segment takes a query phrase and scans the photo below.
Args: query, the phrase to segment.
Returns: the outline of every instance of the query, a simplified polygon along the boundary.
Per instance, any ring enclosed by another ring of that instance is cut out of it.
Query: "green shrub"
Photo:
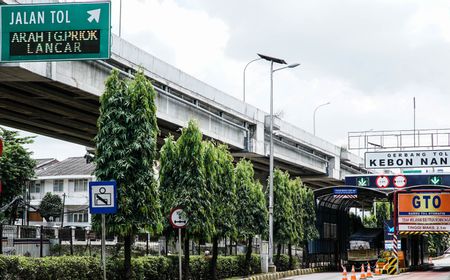
[[[99,258],[78,256],[47,257],[43,258],[33,258],[17,256],[0,256],[0,279],[35,280],[98,280],[102,279],[102,270]],[[178,257],[174,256],[164,257],[144,256],[132,258],[132,279],[139,280],[143,279],[154,280],[178,280]],[[240,255],[238,256],[219,256],[217,262],[217,274],[220,279],[243,275],[245,271],[244,266],[246,256]],[[191,278],[197,280],[205,280],[209,279],[211,257],[199,256],[191,256],[190,262]],[[107,261],[107,279],[112,280],[119,280],[123,279],[124,271],[122,258],[109,258]],[[260,273],[260,261],[258,255],[252,255],[251,262],[251,273]]]
[[[101,279],[101,268],[98,259],[87,257],[57,257],[35,258],[31,258],[15,256],[0,256],[1,275],[1,279],[36,280],[59,279],[74,280]]]
[[[276,267],[277,271],[285,271],[289,270],[289,256],[287,255],[281,254],[278,259],[278,256],[274,256],[274,263]],[[294,255],[293,258],[293,268],[295,269],[299,267],[299,263],[297,258]]]

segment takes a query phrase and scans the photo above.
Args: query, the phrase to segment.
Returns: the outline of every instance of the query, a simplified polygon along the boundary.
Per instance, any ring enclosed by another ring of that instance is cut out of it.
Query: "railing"
[[[418,129],[414,130],[397,130],[375,131],[370,131],[348,132],[348,150],[363,150],[370,151],[368,150],[391,149],[414,148],[427,148],[446,147],[450,146],[450,129]]]

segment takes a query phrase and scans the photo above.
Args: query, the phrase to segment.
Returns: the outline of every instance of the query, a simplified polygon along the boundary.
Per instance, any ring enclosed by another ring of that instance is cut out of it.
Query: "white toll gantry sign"
[[[106,258],[105,254],[106,250],[105,241],[106,232],[105,221],[105,214],[115,214],[117,211],[117,186],[115,181],[97,181],[93,182],[89,182],[89,208],[91,214],[101,214],[102,224],[102,229],[101,252],[103,271],[103,279],[106,280]]]
[[[182,276],[182,259],[181,238],[181,229],[186,227],[187,223],[188,223],[188,219],[185,213],[181,207],[176,207],[171,210],[170,215],[169,221],[173,228],[178,229],[178,240],[179,262],[179,279],[183,279]]]

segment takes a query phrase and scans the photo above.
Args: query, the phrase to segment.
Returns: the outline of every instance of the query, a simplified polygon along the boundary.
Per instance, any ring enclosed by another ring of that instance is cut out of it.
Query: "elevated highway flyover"
[[[0,65],[0,124],[91,147],[96,133],[96,121],[99,114],[99,96],[103,93],[105,80],[113,68],[119,69],[124,76],[131,76],[140,66],[152,82],[157,92],[157,111],[158,123],[161,131],[160,142],[170,133],[177,136],[180,128],[186,125],[189,119],[193,118],[197,120],[202,131],[206,137],[228,144],[236,159],[245,157],[253,161],[257,175],[264,181],[268,174],[269,158],[269,120],[268,113],[241,101],[189,75],[118,37],[113,35],[111,60],[103,61],[72,61],[17,63],[4,63]],[[333,185],[340,185],[346,175],[364,172],[361,167],[362,160],[345,149],[332,144],[280,119],[275,119],[274,144],[275,166],[288,171],[294,176],[301,176],[304,181],[315,188]]]

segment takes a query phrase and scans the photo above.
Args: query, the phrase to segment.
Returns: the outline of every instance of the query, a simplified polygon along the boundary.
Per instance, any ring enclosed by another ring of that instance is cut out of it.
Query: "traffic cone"
[[[366,279],[366,276],[364,268],[364,264],[361,265],[361,270],[360,279]]]
[[[357,280],[356,276],[355,271],[354,265],[352,265],[352,267],[351,274],[352,272],[351,276],[351,280]]]
[[[382,275],[382,274],[377,264],[375,267],[375,275]]]
[[[368,263],[367,266],[367,274],[366,278],[373,278],[373,275],[372,275],[370,263]]]
[[[347,275],[347,271],[345,267],[343,265],[342,280],[348,280]]]

